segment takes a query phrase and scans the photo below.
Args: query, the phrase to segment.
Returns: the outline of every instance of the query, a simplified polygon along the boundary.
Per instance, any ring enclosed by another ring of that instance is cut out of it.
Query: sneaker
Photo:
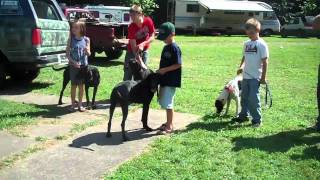
[[[234,117],[236,118],[232,118],[231,121],[233,123],[239,123],[239,124],[249,121],[249,118],[247,117],[243,118],[245,119],[238,117]]]
[[[262,123],[253,123],[252,126],[254,128],[258,128],[262,126]]]

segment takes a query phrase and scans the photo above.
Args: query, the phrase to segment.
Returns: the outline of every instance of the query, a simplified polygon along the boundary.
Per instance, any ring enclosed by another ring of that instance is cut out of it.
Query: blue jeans
[[[124,69],[124,74],[123,81],[130,80],[134,79],[133,78],[133,75],[131,70],[129,66],[129,61],[134,60],[135,58],[135,54],[131,52],[127,51],[125,56]],[[142,59],[145,64],[146,65],[147,65],[148,57],[148,53],[147,51],[143,51],[142,54]]]
[[[249,114],[249,112],[252,117],[252,123],[261,123],[261,111],[260,96],[259,91],[260,85],[260,81],[256,79],[243,79],[241,86],[242,90],[241,95],[241,111],[239,114],[239,118],[242,119],[246,118]]]

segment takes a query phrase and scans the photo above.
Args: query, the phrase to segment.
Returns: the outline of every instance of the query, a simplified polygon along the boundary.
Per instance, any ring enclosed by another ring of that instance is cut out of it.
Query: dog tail
[[[52,69],[55,71],[60,71],[68,68],[68,66],[63,66],[59,68],[58,68],[54,66],[52,66]]]

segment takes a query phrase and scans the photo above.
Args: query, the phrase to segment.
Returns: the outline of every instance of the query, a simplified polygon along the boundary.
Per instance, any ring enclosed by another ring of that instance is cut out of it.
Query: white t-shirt
[[[243,78],[246,79],[260,79],[262,74],[262,59],[267,58],[269,58],[269,52],[268,47],[264,40],[260,38],[259,39],[254,41],[250,40],[246,41],[244,44],[243,55],[245,60],[245,64],[243,72]]]

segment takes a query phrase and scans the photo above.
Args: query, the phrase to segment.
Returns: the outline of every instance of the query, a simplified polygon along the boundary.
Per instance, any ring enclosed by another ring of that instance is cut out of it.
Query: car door
[[[49,0],[32,0],[33,7],[37,16],[37,27],[40,29],[41,33],[42,42],[40,47],[38,48],[40,52],[39,53],[40,55],[47,54],[52,54],[64,52],[66,48],[67,42],[69,35],[69,24],[55,1]]]

